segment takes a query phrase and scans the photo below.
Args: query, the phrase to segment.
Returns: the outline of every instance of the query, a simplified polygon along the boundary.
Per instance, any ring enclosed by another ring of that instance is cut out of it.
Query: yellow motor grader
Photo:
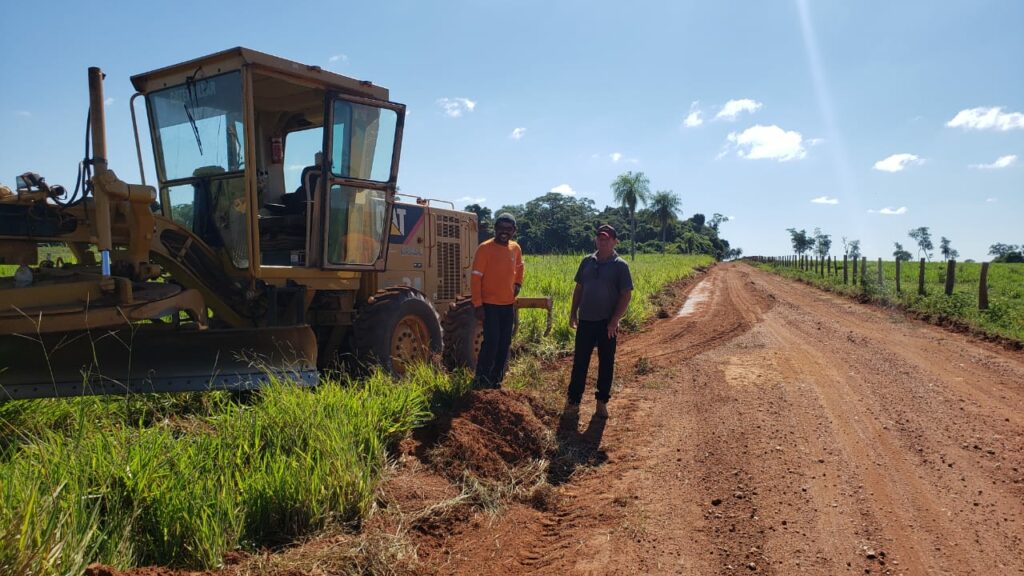
[[[137,93],[132,99],[133,125],[136,98],[144,99],[155,162],[157,186],[146,186],[136,124],[140,184],[127,184],[110,169],[106,151],[103,75],[98,68],[89,68],[89,132],[79,183],[73,195],[30,172],[18,177],[15,190],[0,190],[0,266],[15,273],[0,277],[0,399],[119,393],[255,388],[280,374],[312,386],[321,370],[374,362],[399,375],[412,363],[440,356],[450,365],[474,366],[481,334],[468,301],[470,270],[478,239],[477,216],[425,199],[396,200],[405,106],[390,101],[386,88],[245,48],[236,48],[131,77]],[[67,261],[39,260],[40,247],[58,244],[71,252]],[[550,327],[550,299],[519,299],[519,307],[547,308]]]

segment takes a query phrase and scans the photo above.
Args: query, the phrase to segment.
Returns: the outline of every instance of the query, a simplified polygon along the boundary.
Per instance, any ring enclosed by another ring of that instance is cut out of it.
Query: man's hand
[[[474,315],[476,319],[479,323],[483,323],[485,319],[485,312],[483,306],[474,308]]]
[[[618,330],[620,319],[614,317],[609,320],[607,328],[607,335],[609,339],[616,339]]]
[[[577,329],[578,325],[578,314],[575,312],[571,312],[569,320],[569,327],[572,329]]]
[[[514,295],[517,297],[521,290],[521,284],[515,283],[513,286]]]

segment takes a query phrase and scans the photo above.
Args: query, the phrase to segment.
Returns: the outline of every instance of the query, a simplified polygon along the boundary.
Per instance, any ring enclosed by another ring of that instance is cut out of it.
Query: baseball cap
[[[612,226],[607,224],[603,224],[598,227],[597,232],[597,236],[605,235],[613,239],[617,239],[617,234],[615,230]]]
[[[515,217],[511,214],[506,212],[498,215],[494,222],[496,225],[503,222],[510,224],[514,227],[518,226],[517,225]]]

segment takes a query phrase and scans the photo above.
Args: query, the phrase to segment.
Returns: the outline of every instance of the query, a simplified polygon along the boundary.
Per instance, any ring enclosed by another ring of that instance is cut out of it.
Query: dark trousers
[[[477,361],[475,382],[475,386],[479,388],[499,388],[504,376],[512,338],[515,314],[514,305],[498,305],[484,304],[483,340]]]
[[[598,350],[598,359],[599,363],[596,396],[597,401],[609,401],[614,369],[614,361],[616,346],[616,338],[609,338],[607,334],[608,320],[596,321],[584,321],[580,320],[576,332],[574,358],[568,394],[570,402],[579,403],[584,391],[590,362],[593,350],[596,346]]]

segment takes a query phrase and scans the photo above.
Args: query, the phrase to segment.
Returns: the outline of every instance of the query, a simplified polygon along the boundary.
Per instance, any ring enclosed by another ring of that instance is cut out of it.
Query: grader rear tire
[[[378,365],[396,376],[403,376],[412,365],[421,362],[429,362],[442,351],[442,329],[435,309],[423,294],[410,287],[392,287],[377,293],[360,309],[354,322],[353,331],[354,347],[356,356],[364,366]]]
[[[443,355],[445,366],[450,369],[464,367],[475,370],[478,356],[483,337],[482,327],[476,319],[471,300],[465,299],[454,303],[443,319],[444,335],[444,351]]]

